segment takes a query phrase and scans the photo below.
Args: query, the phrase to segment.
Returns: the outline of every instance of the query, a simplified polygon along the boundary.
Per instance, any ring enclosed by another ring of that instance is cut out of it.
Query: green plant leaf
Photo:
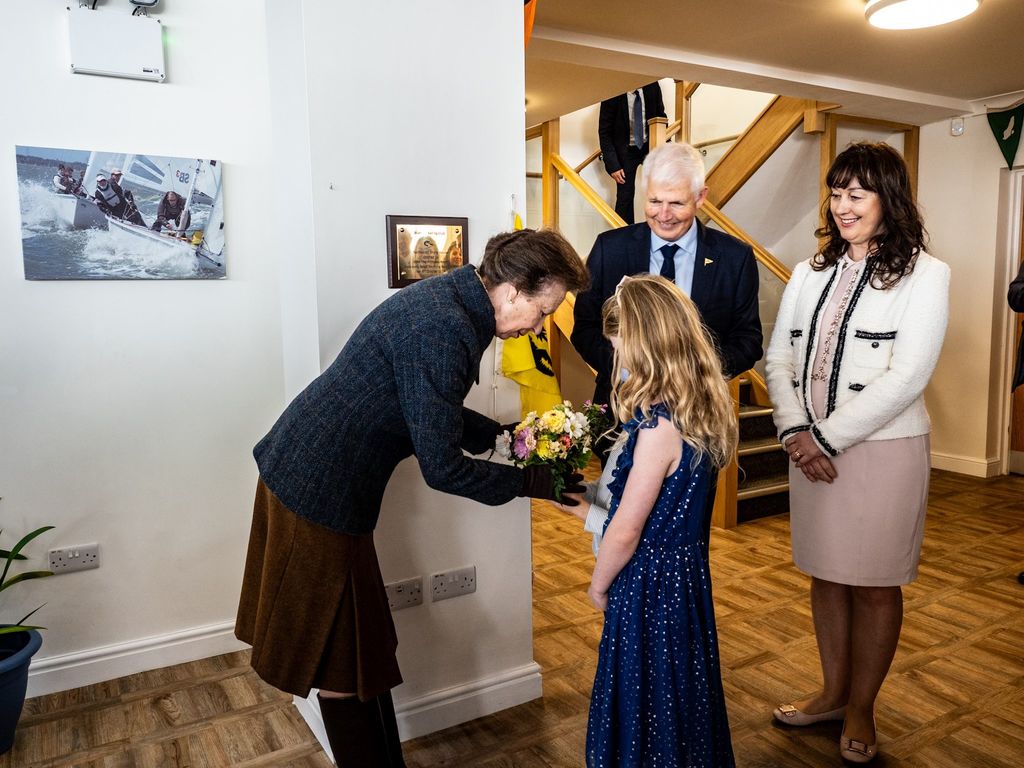
[[[46,604],[44,603],[31,611],[19,620],[15,625],[24,625],[27,619],[28,619],[36,612]]]
[[[8,550],[0,549],[0,558],[15,560],[27,560],[28,558],[23,555],[12,556]]]
[[[8,580],[0,584],[0,592],[19,582],[34,579],[41,578],[54,575],[52,571],[28,571],[15,575]]]
[[[35,630],[46,629],[46,627],[30,625],[18,625],[16,626],[0,627],[0,635],[31,630]]]
[[[7,585],[6,580],[12,561],[17,558],[23,548],[36,537],[47,531],[51,530],[55,527],[51,525],[41,527],[25,535],[8,554],[2,574],[0,577],[0,591]]]

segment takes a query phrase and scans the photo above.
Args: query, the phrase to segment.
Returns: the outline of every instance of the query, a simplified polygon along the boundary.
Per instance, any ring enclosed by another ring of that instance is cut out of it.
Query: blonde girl
[[[644,275],[625,279],[603,308],[603,327],[614,348],[612,407],[623,426],[597,493],[582,497],[580,506],[564,508],[584,519],[600,517],[607,506],[603,535],[588,595],[605,618],[591,703],[587,737],[587,766],[659,765],[672,766],[734,766],[722,684],[703,528],[709,484],[715,467],[723,467],[734,449],[737,431],[735,413],[717,355],[693,303],[674,284],[661,277]]]

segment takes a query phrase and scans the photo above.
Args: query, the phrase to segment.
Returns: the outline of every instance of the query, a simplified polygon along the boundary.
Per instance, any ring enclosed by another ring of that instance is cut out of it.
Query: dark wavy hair
[[[868,255],[872,286],[883,289],[892,288],[913,271],[918,254],[925,249],[927,234],[915,201],[906,164],[900,154],[888,144],[861,142],[852,144],[836,157],[828,171],[825,183],[827,195],[822,207],[824,226],[816,230],[815,235],[825,243],[812,262],[812,268],[820,271],[835,265],[847,250],[848,244],[842,237],[830,210],[830,194],[832,189],[845,189],[855,178],[861,187],[878,195],[882,213],[881,229],[869,244]]]
[[[527,295],[535,295],[553,281],[560,283],[569,291],[582,291],[589,287],[590,279],[586,265],[575,250],[564,237],[553,229],[524,229],[495,235],[487,242],[478,272],[489,288],[506,281]]]

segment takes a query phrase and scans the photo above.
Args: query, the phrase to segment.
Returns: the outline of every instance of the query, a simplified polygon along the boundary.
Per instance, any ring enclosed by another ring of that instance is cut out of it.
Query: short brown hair
[[[526,295],[535,295],[551,282],[561,283],[567,291],[581,291],[589,287],[590,278],[584,263],[570,243],[559,233],[552,229],[525,229],[496,234],[487,243],[478,272],[489,288],[507,282]]]

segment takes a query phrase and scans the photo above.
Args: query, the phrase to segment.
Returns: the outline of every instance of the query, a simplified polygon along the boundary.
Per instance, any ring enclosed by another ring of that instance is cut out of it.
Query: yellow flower
[[[554,458],[558,453],[559,445],[557,442],[548,440],[539,440],[536,448],[538,456],[543,459],[547,459]]]
[[[545,431],[557,433],[563,431],[565,423],[565,414],[559,410],[550,410],[543,414],[540,420],[542,427]]]

